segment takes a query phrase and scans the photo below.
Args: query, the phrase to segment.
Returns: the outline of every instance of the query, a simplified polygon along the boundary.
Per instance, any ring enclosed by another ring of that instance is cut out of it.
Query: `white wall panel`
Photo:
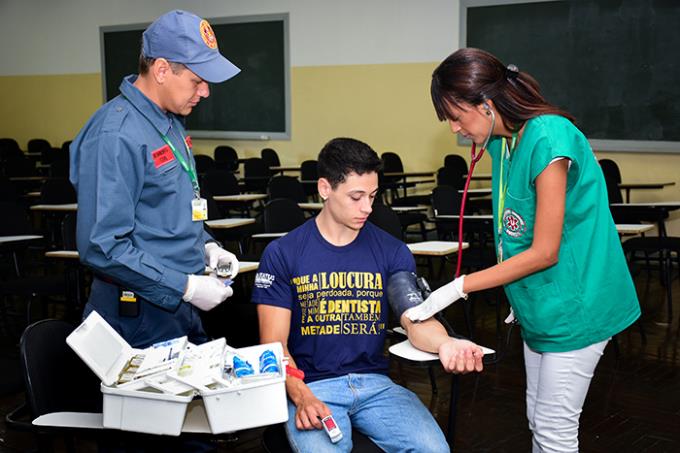
[[[455,49],[458,42],[458,0],[207,0],[193,1],[161,0],[0,0],[0,75],[29,75],[100,72],[99,26],[148,22],[164,12],[176,8],[188,9],[204,17],[214,17],[290,12],[291,65],[300,66],[405,63],[439,61]]]

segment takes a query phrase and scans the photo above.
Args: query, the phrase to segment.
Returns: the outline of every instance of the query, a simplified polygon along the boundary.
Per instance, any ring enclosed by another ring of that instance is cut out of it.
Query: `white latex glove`
[[[440,311],[447,307],[461,298],[467,298],[467,294],[463,290],[464,275],[463,275],[436,290],[421,304],[415,307],[408,309],[403,313],[412,321],[422,321],[430,318]]]
[[[509,315],[505,318],[504,323],[509,324],[511,324],[516,321],[516,318],[514,314],[514,311],[511,306]]]
[[[229,286],[225,286],[223,282],[216,277],[210,276],[189,275],[186,291],[182,299],[191,304],[204,311],[208,311],[214,308],[228,298],[233,295],[233,289]]]
[[[230,266],[230,274],[229,278],[233,280],[239,272],[239,264],[238,260],[234,254],[225,250],[214,242],[209,242],[205,244],[206,257],[205,260],[207,265],[212,269],[216,271],[218,266]]]

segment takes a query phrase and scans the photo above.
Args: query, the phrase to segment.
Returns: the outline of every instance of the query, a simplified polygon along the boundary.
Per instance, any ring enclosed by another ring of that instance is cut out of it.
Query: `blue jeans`
[[[449,447],[443,434],[434,418],[414,393],[392,382],[389,377],[379,374],[351,374],[344,376],[312,382],[308,385],[316,397],[327,405],[343,435],[343,439],[336,444],[331,443],[324,429],[298,430],[295,424],[296,406],[288,401],[289,419],[286,425],[287,436],[293,450],[299,453],[347,452],[352,450],[351,431],[353,427],[367,436],[382,449],[388,452],[450,452]]]

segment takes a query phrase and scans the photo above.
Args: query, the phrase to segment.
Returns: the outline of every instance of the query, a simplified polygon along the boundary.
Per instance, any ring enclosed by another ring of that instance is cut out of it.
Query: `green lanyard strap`
[[[497,228],[499,239],[502,233],[502,222],[504,209],[505,199],[507,191],[511,159],[511,154],[514,150],[517,142],[518,132],[513,132],[510,148],[507,145],[507,141],[505,137],[502,138],[501,149],[502,151],[500,167],[498,205],[497,216]],[[504,175],[504,164],[507,159],[508,161],[508,174]]]

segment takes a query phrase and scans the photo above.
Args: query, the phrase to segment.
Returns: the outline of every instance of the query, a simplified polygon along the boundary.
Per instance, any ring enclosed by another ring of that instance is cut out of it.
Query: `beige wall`
[[[399,153],[407,170],[414,171],[437,169],[441,164],[446,153],[457,152],[469,159],[468,150],[457,146],[455,138],[444,124],[437,121],[429,99],[429,77],[436,63],[293,67],[291,75],[292,103],[292,137],[290,141],[225,141],[195,140],[196,152],[209,155],[217,144],[226,143],[233,145],[242,156],[256,156],[265,145],[278,150],[283,164],[292,165],[315,156],[326,141],[337,136],[350,136],[366,141],[380,153],[389,150]],[[15,137],[23,147],[30,138],[45,137],[56,146],[74,137],[90,115],[99,107],[101,100],[101,84],[99,74],[72,74],[74,75],[10,76],[0,77],[0,136]],[[625,182],[674,181],[677,185],[661,190],[632,192],[632,201],[680,200],[680,182],[678,177],[680,154],[609,153],[598,153],[598,157],[610,157],[618,162]],[[680,220],[671,220],[670,232],[680,235]],[[480,163],[477,171],[490,172],[490,162],[485,158]]]

